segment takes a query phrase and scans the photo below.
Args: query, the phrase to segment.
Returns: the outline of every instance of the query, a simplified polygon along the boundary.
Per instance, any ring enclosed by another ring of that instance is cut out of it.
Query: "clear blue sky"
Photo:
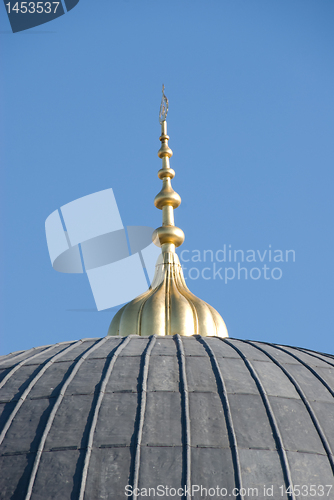
[[[105,336],[114,311],[94,312],[94,300],[85,275],[64,275],[52,270],[45,240],[44,223],[48,215],[61,206],[84,195],[113,187],[124,225],[160,226],[161,214],[153,205],[153,198],[160,189],[158,151],[160,130],[158,120],[162,82],[170,103],[168,130],[174,155],[170,161],[177,174],[172,184],[183,200],[175,215],[177,225],[183,229],[187,238],[181,250],[216,250],[226,248],[248,250],[295,250],[295,261],[277,263],[283,273],[281,279],[237,280],[187,279],[191,290],[219,310],[227,324],[231,336],[301,346],[334,354],[333,325],[333,243],[334,7],[333,0],[176,0],[172,1],[144,0],[81,0],[73,10],[54,21],[25,32],[12,34],[3,4],[0,9],[1,67],[1,353],[78,338]],[[272,262],[247,263],[248,268],[275,267]],[[217,267],[237,267],[237,263],[215,263]],[[206,263],[194,262],[188,267],[205,268]]]

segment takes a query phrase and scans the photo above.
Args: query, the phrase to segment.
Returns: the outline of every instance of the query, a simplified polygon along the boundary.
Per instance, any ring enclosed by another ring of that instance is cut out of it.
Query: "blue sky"
[[[59,274],[52,269],[46,245],[44,223],[49,214],[70,201],[107,188],[113,188],[124,225],[160,226],[161,214],[153,205],[154,196],[160,189],[158,156],[160,128],[158,121],[162,82],[169,100],[168,129],[173,156],[170,163],[177,173],[172,186],[181,195],[182,204],[175,212],[176,224],[183,229],[187,238],[180,250],[199,251],[229,248],[246,250],[295,250],[295,262],[247,262],[248,273],[254,267],[280,267],[282,279],[219,279],[187,279],[190,290],[214,306],[224,317],[230,336],[299,346],[333,353],[333,173],[334,3],[328,0],[182,0],[163,2],[155,0],[81,0],[73,10],[50,23],[12,35],[4,6],[0,10],[1,63],[1,237],[1,353],[78,338],[104,336],[115,310],[97,312],[86,275]],[[235,267],[237,263],[210,262],[209,269]],[[206,263],[194,262],[185,264],[201,273]]]

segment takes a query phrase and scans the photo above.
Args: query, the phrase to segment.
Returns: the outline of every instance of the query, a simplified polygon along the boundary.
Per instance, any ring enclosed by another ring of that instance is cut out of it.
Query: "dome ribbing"
[[[141,337],[131,336],[123,338],[108,337],[55,345],[1,357],[0,362],[1,431],[0,436],[0,499],[81,499],[124,498],[125,486],[156,487],[160,484],[177,488],[188,484],[226,488],[259,487],[259,498],[263,498],[263,484],[285,487],[291,484],[333,484],[334,414],[334,357],[306,350],[256,342],[204,337]]]

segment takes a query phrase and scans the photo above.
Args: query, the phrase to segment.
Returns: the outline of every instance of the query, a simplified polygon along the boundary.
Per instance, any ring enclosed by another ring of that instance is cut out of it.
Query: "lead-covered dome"
[[[0,438],[0,499],[62,499],[122,499],[133,488],[183,488],[188,485],[225,489],[230,494],[234,488],[258,488],[258,498],[269,498],[262,485],[273,486],[275,499],[288,497],[279,493],[291,484],[320,486],[333,484],[334,412],[334,356],[285,346],[213,337],[144,337],[130,336],[121,338],[109,337],[57,344],[2,356],[0,362],[1,433]],[[195,491],[194,499],[206,498]],[[235,498],[252,498],[246,494]]]

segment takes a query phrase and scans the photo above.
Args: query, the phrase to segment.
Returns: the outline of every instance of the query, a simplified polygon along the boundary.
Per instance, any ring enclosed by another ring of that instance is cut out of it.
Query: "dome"
[[[334,356],[298,348],[226,338],[193,336],[157,336],[143,337],[130,335],[126,337],[108,337],[55,344],[0,357],[0,398],[1,402],[0,433],[0,500],[80,499],[91,500],[127,498],[134,487],[145,494],[144,489],[168,488],[175,498],[183,498],[179,489],[192,485],[195,499],[220,497],[226,492],[238,498],[289,498],[280,491],[292,484],[328,491],[333,482],[334,418]],[[250,495],[248,488],[258,488],[258,496]],[[264,486],[273,488],[274,496],[264,490]],[[239,497],[233,488],[243,488]]]

